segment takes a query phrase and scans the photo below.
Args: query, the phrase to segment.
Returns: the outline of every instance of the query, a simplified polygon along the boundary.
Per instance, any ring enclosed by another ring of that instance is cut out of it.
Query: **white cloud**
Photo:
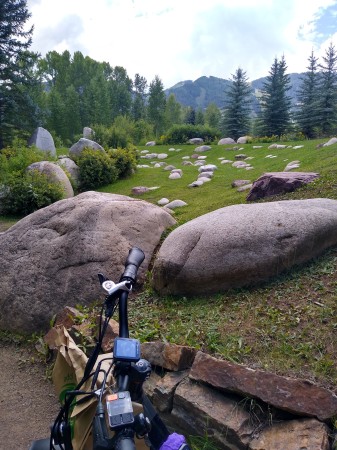
[[[88,0],[60,0],[52,2],[47,0],[28,0],[28,7],[32,13],[32,22],[35,26],[33,49],[44,54],[52,49],[61,52],[66,49],[72,53],[77,50],[99,61],[107,61],[113,66],[124,66],[131,78],[138,72],[150,81],[158,74],[167,88],[179,81],[197,78],[205,74],[228,79],[240,65],[251,80],[267,75],[274,58],[284,55],[290,72],[300,72],[305,70],[312,48],[319,50],[316,44],[320,30],[315,29],[315,24],[326,7],[336,4],[333,0],[277,0],[207,0],[96,0],[95,4]]]

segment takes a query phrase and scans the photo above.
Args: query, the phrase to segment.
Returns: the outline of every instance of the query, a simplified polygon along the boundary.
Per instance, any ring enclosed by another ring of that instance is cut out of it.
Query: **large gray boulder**
[[[84,138],[80,138],[79,141],[72,145],[70,149],[69,150],[69,156],[74,159],[78,158],[80,156],[84,149],[88,148],[89,149],[100,151],[105,153],[105,151],[103,147],[94,141]]]
[[[37,127],[28,141],[28,146],[32,146],[33,145],[44,152],[48,153],[53,157],[57,156],[56,155],[56,150],[53,138],[49,131],[41,127]]]
[[[102,272],[117,282],[122,272],[129,249],[133,246],[139,246],[145,253],[145,259],[139,271],[139,280],[143,281],[155,248],[159,244],[162,231],[176,223],[170,214],[158,206],[126,196],[93,192],[86,192],[70,199],[59,201],[28,216],[18,222],[8,230],[0,234],[0,328],[22,333],[29,333],[47,330],[51,318],[66,305],[73,306],[77,304],[87,305],[102,298],[103,292],[98,282],[97,273]]]
[[[41,162],[32,163],[29,167],[28,165],[27,171],[31,171],[36,170],[43,174],[47,176],[48,180],[52,183],[57,184],[61,186],[64,192],[64,198],[69,198],[74,196],[74,192],[71,184],[66,174],[62,168],[58,164],[47,161],[39,161]]]
[[[153,287],[162,294],[182,294],[187,295],[216,293],[244,286],[255,285],[281,273],[285,270],[314,258],[330,247],[337,245],[337,201],[328,199],[311,199],[253,204],[244,204],[229,206],[201,216],[175,229],[164,241],[155,260],[153,272]]]

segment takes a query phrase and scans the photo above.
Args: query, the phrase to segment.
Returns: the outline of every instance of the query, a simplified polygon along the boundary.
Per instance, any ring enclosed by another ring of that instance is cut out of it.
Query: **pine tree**
[[[321,132],[325,137],[330,135],[337,129],[337,54],[334,45],[331,43],[323,58],[323,64],[318,65],[321,70],[319,91],[321,112],[320,125]]]
[[[276,57],[267,77],[267,81],[263,83],[262,96],[261,127],[259,131],[267,136],[280,136],[287,131],[290,126],[291,117],[290,113],[291,105],[291,99],[287,95],[287,93],[290,88],[290,77],[286,73],[287,68],[284,56],[279,62]]]
[[[313,50],[308,60],[309,64],[307,67],[308,70],[301,79],[301,84],[298,90],[297,97],[299,105],[296,115],[297,122],[301,132],[308,138],[314,138],[320,123],[320,115],[319,92],[318,90],[319,86],[319,80],[318,65],[317,63],[318,59],[314,55]]]
[[[37,85],[37,81],[34,76],[33,68],[37,59],[37,55],[28,51],[32,41],[33,27],[25,31],[25,25],[31,15],[27,10],[27,0],[1,0],[0,5],[0,148],[10,143],[13,136],[13,129],[21,129],[29,124],[22,120],[24,117],[29,119],[29,123],[35,125],[37,122],[37,109],[29,92],[28,87]],[[21,111],[22,116],[20,121]]]
[[[227,92],[227,98],[228,98],[224,115],[223,126],[223,130],[224,134],[231,137],[236,140],[241,136],[248,135],[250,128],[251,101],[250,96],[252,90],[248,81],[246,73],[239,67],[236,72],[232,76],[232,83]]]

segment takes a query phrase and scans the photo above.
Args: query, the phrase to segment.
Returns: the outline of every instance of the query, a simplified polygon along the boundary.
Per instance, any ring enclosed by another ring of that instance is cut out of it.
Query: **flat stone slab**
[[[218,389],[224,391],[231,392],[246,396],[257,398],[280,409],[302,416],[308,416],[315,417],[323,421],[327,420],[337,414],[337,396],[328,390],[318,386],[307,380],[295,379],[280,376],[260,370],[256,370],[237,364],[222,360],[219,360],[202,352],[198,352],[195,358],[189,375],[192,380],[205,382]]]

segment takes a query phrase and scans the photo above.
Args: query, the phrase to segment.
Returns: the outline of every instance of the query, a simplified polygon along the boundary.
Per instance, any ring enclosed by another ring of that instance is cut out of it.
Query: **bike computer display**
[[[139,340],[135,339],[116,337],[114,341],[114,347],[113,349],[114,359],[120,361],[137,362],[140,358],[140,344]]]

